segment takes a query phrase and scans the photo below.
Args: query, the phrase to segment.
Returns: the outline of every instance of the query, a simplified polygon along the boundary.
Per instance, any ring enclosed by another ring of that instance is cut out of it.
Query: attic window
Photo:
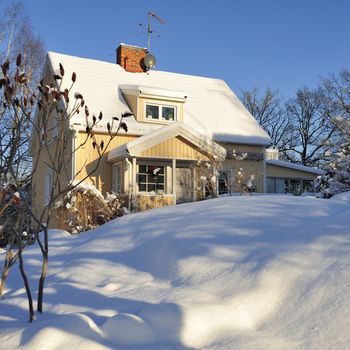
[[[146,119],[156,120],[167,121],[172,121],[170,122],[176,121],[176,107],[172,106],[161,105],[151,104],[146,104]]]

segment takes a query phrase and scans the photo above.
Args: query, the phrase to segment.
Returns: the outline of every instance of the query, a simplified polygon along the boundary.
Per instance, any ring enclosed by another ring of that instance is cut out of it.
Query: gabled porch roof
[[[173,138],[180,137],[184,139],[202,152],[220,161],[224,160],[226,157],[226,150],[221,146],[204,135],[200,133],[183,123],[177,122],[170,124],[144,135],[132,141],[118,147],[110,151],[107,161],[113,162],[120,158],[128,156],[135,157],[141,157],[144,151],[169,140]]]

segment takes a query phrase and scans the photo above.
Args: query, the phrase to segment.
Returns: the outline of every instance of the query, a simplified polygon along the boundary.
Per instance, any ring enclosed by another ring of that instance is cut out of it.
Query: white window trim
[[[177,106],[169,104],[163,104],[155,103],[145,102],[144,107],[144,112],[145,120],[151,121],[162,122],[170,122],[168,123],[176,122],[177,120]],[[157,119],[147,117],[147,112],[146,114],[147,106],[155,106],[159,108],[159,118]],[[168,120],[163,118],[162,115],[162,109],[163,107],[172,108],[174,109],[174,120]]]
[[[54,184],[54,175],[52,170],[48,170],[45,174],[45,185],[44,200],[44,204],[45,206],[48,205],[51,199],[52,191]]]
[[[139,167],[142,166],[149,166],[162,167],[163,169],[163,190],[159,190],[160,192],[158,193],[157,190],[153,193],[158,194],[163,194],[162,195],[166,194],[167,177],[166,176],[166,165],[161,164],[157,164],[157,162],[143,162],[137,165],[137,177],[136,181],[137,185],[137,189],[138,193],[143,194],[151,194],[154,192],[152,191],[140,191],[139,186],[139,176],[140,172]],[[152,184],[153,183],[146,182],[145,185]]]
[[[113,164],[112,173],[112,191],[117,193],[122,192],[123,188],[123,169],[122,164],[118,163],[117,164]]]

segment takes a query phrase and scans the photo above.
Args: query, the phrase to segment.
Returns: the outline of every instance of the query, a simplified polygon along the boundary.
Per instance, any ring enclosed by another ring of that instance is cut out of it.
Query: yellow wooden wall
[[[264,162],[261,160],[240,160],[228,159],[222,162],[222,169],[232,170],[233,174],[233,192],[243,192],[243,187],[246,182],[250,177],[253,174],[255,177],[254,181],[257,187],[257,192],[264,192]],[[265,150],[263,146],[247,145],[228,143],[220,143],[228,152],[232,152],[234,150],[237,154],[242,153],[254,153],[263,155]]]
[[[61,169],[58,180],[63,188],[65,187],[70,179],[72,170],[72,156],[71,152],[72,148],[71,137],[71,131],[68,130],[68,124],[66,119],[61,122],[63,123],[56,123],[57,117],[54,111],[49,115],[47,124],[43,129],[45,131],[47,139],[46,146],[43,146],[41,139],[41,135],[36,131],[42,129],[42,111],[38,111],[35,122],[36,128],[33,128],[31,139],[31,152],[33,165],[32,192],[32,202],[33,212],[38,216],[40,216],[44,208],[46,173],[50,170],[50,166],[48,166],[54,162],[57,167],[57,158],[61,158],[64,157],[64,163]],[[53,78],[50,70],[47,65],[44,74],[44,84],[56,83]],[[54,139],[53,126],[56,126],[65,131],[60,133],[61,137],[60,140]],[[55,227],[55,218],[53,215],[50,225],[50,227]],[[61,152],[62,157],[57,157],[57,152]]]
[[[49,164],[52,164],[52,159],[57,165],[57,158],[55,160],[56,148],[62,150],[62,144],[55,141],[49,144],[48,148],[42,147],[39,153],[39,140],[34,140],[33,151],[33,171],[32,188],[33,210],[38,216],[42,213],[44,208],[46,175],[50,168]],[[68,135],[64,143],[64,155],[63,153],[64,160],[58,180],[61,184],[61,188],[65,187],[70,179],[72,171],[72,163],[71,152],[72,146],[71,139]],[[50,227],[55,227],[56,220],[53,215]]]
[[[142,152],[141,157],[151,157],[173,159],[204,160],[208,160],[208,157],[202,152],[198,148],[194,148],[188,141],[181,137],[175,137],[152,147]]]
[[[135,199],[136,212],[137,211],[143,211],[155,208],[158,208],[171,205],[175,205],[175,197],[170,195],[137,195]]]
[[[96,171],[88,178],[84,181],[94,184],[100,191],[111,191],[111,181],[112,171],[111,164],[107,162],[108,153],[112,149],[129,142],[137,138],[137,136],[125,135],[117,135],[111,142],[106,150],[106,154],[102,157],[97,171]],[[77,180],[84,179],[88,174],[92,170],[97,166],[98,154],[92,145],[92,139],[89,138],[85,145],[77,150],[75,158],[76,162],[75,169],[77,176]],[[109,134],[95,133],[97,143],[99,144],[103,140],[105,145],[107,145],[110,139]],[[87,134],[84,132],[78,132],[76,139],[76,145],[83,144],[86,140]]]
[[[301,170],[293,169],[282,167],[275,165],[270,164],[266,164],[267,176],[270,177],[294,178],[313,180],[317,178],[318,175],[307,172]]]

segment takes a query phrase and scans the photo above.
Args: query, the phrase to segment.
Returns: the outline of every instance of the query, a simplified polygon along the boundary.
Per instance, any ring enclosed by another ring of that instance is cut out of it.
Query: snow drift
[[[273,196],[229,197],[159,209],[120,218],[79,236],[70,236],[62,231],[51,231],[50,267],[45,298],[45,313],[30,325],[26,323],[26,298],[16,270],[12,270],[5,298],[0,305],[0,328],[1,348],[52,349],[122,349],[129,346],[139,349],[294,349],[346,349],[350,343],[348,328],[350,321],[350,261],[349,194],[343,194],[329,200],[306,197]],[[24,252],[32,285],[39,275],[39,251],[34,247]]]

